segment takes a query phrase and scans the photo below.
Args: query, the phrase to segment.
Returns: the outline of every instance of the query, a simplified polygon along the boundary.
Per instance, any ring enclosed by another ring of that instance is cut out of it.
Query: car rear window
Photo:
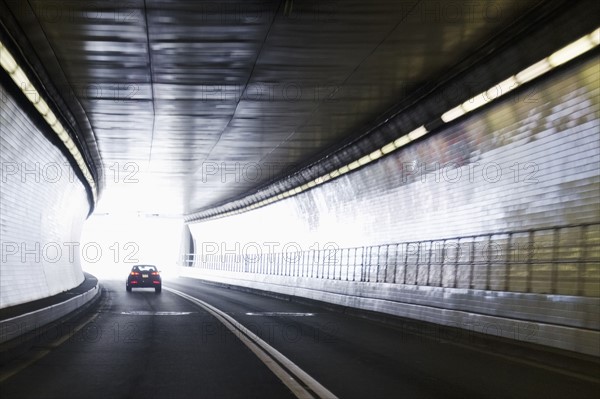
[[[139,265],[133,268],[136,269],[140,271],[141,272],[150,272],[155,271],[158,269],[154,266],[146,265]]]

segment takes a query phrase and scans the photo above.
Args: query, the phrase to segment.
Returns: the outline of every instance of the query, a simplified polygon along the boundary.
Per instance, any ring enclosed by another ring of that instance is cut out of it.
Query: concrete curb
[[[0,344],[13,340],[27,333],[43,327],[63,317],[76,310],[95,298],[101,292],[98,282],[95,286],[86,292],[73,297],[63,302],[56,304],[14,317],[0,321]]]

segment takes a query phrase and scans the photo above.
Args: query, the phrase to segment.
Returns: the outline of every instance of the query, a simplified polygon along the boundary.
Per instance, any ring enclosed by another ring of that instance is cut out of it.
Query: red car
[[[150,265],[136,265],[132,267],[126,283],[126,291],[131,292],[133,287],[154,287],[156,293],[160,293],[162,288],[162,282],[160,274],[156,266]]]

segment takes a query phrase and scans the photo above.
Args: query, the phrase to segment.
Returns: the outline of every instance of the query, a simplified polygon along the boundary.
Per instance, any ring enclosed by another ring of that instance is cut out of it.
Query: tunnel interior
[[[256,1],[198,2],[155,0],[85,2],[0,0],[0,112],[1,208],[0,326],[24,308],[89,284],[90,274],[123,285],[134,264],[157,264],[166,281],[181,278],[222,287],[399,320],[411,320],[595,359],[600,356],[600,92],[598,5],[591,1],[538,0],[466,1]],[[185,283],[173,283],[166,295],[190,296]],[[83,301],[107,296],[99,284]],[[246,330],[229,320],[233,333]],[[227,317],[202,304],[221,321]],[[312,395],[331,394],[313,386]]]

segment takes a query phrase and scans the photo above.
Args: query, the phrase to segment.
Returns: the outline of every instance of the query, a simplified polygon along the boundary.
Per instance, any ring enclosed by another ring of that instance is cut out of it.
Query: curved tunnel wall
[[[196,257],[196,268],[184,269],[184,274],[221,282],[242,285],[446,324],[476,323],[483,314],[498,336],[513,328],[515,320],[534,322],[535,333],[525,340],[598,355],[598,321],[600,277],[598,266],[600,234],[599,224],[588,226],[585,231],[564,229],[557,242],[576,253],[573,264],[562,266],[558,271],[558,293],[565,295],[563,303],[550,293],[544,279],[551,273],[550,261],[535,267],[533,286],[527,292],[507,283],[514,295],[495,294],[483,285],[446,285],[442,276],[437,287],[425,286],[416,270],[414,281],[397,284],[374,283],[377,277],[359,283],[308,278],[300,274],[289,277],[272,271],[253,273],[253,269],[223,261],[218,255],[275,250],[309,250],[330,243],[339,248],[409,241],[436,239],[600,221],[600,205],[597,199],[600,186],[599,81],[598,56],[551,76],[524,90],[382,159],[371,165],[301,194],[243,214],[189,225],[196,242],[197,255],[218,253],[207,264],[202,257]],[[581,257],[581,245],[586,246],[584,282],[579,291],[573,277]],[[542,234],[543,248],[535,256],[552,256],[551,240]],[[507,277],[492,272],[490,285],[494,291],[504,291],[504,285],[495,282]],[[517,266],[512,276],[518,276],[524,266]]]
[[[3,96],[0,103],[0,160],[2,168],[0,199],[1,264],[0,271],[0,309],[57,294],[79,285],[84,279],[80,264],[81,249],[78,244],[82,226],[89,211],[89,205],[85,189],[62,152],[46,139],[34,121],[27,114],[8,90],[1,86]]]
[[[340,247],[359,246],[415,240],[430,239],[571,224],[600,220],[600,205],[596,199],[600,188],[599,155],[599,74],[596,58],[524,91],[404,149],[397,151],[373,164],[306,192],[262,208],[235,216],[192,224],[190,228],[198,246],[203,242],[227,243],[226,248],[233,249],[235,243],[270,242],[286,243],[295,242],[307,250],[312,244],[332,242]]]

